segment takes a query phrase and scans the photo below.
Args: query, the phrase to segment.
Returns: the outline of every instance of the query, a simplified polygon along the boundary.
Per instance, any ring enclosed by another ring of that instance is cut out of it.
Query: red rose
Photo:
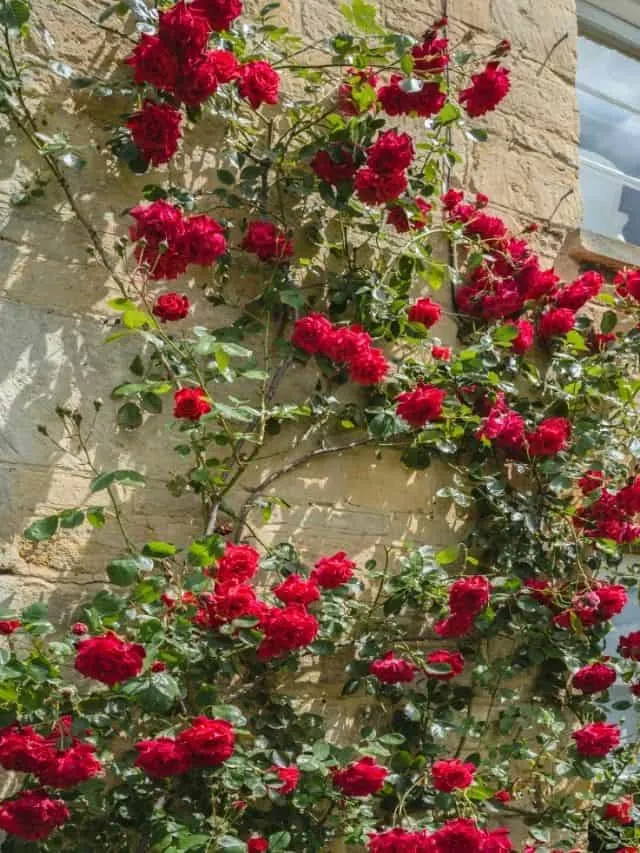
[[[380,205],[395,200],[406,190],[408,182],[404,172],[398,172],[381,174],[368,167],[363,167],[356,172],[354,186],[359,200],[368,205]]]
[[[413,427],[424,427],[427,423],[441,420],[443,403],[447,392],[434,386],[420,383],[415,389],[399,394],[396,398],[397,403],[396,414]]]
[[[166,278],[171,279],[175,278],[186,270],[187,262],[176,250],[180,238],[184,232],[184,222],[181,210],[161,199],[148,205],[139,205],[131,209],[129,213],[137,221],[129,229],[130,239],[134,242],[143,241],[144,245],[137,246],[135,252],[136,261],[149,267],[149,276],[154,279]]]
[[[365,350],[361,350],[348,361],[349,372],[349,376],[352,381],[365,386],[378,384],[382,380],[389,370],[389,365],[380,349],[371,347]]]
[[[294,765],[286,767],[273,765],[270,769],[270,772],[274,773],[278,776],[282,784],[275,789],[282,795],[287,795],[295,791],[299,783],[300,775],[300,770]]]
[[[176,94],[178,99],[189,106],[197,107],[203,103],[217,91],[218,83],[217,71],[215,63],[209,56],[203,55],[183,67],[182,72],[176,86]]]
[[[493,441],[506,452],[517,455],[523,448],[525,440],[525,424],[521,414],[509,409],[501,399],[490,410],[483,424],[476,433],[477,438]]]
[[[387,769],[377,764],[374,758],[364,757],[340,770],[335,768],[332,773],[333,783],[344,795],[355,797],[364,797],[376,793],[381,790],[389,773]]]
[[[273,589],[274,594],[282,601],[286,604],[293,603],[307,605],[320,598],[320,592],[316,582],[312,577],[308,580],[303,579],[299,574],[291,574],[286,579]]]
[[[450,608],[453,613],[459,613],[474,616],[480,613],[489,603],[491,584],[485,576],[476,575],[458,579],[450,586],[448,599]]]
[[[238,545],[228,542],[225,546],[225,552],[218,560],[215,574],[216,580],[220,582],[237,583],[249,580],[254,577],[258,569],[260,556],[258,551],[249,545]]]
[[[0,620],[0,635],[10,636],[22,626],[20,620]]]
[[[479,117],[494,109],[506,96],[510,89],[509,70],[501,67],[498,62],[488,62],[484,72],[472,75],[472,85],[460,92],[459,100],[464,106],[469,116],[474,117]]]
[[[485,833],[478,829],[474,821],[467,819],[456,819],[446,823],[439,829],[434,832],[431,837],[435,853],[481,853],[486,839]]]
[[[142,645],[134,643],[128,643],[121,639],[113,632],[109,631],[105,634],[84,640],[79,643],[74,666],[76,670],[86,677],[97,680],[109,686],[125,681],[136,676],[141,672],[146,651]]]
[[[583,757],[603,757],[620,744],[620,729],[618,725],[599,722],[595,722],[586,725],[580,729],[572,733],[572,737],[575,741],[577,750]]]
[[[227,251],[227,244],[223,228],[217,221],[204,214],[188,217],[185,223],[184,232],[178,241],[177,247],[179,252],[187,262],[204,266],[210,266]]]
[[[551,456],[567,448],[572,430],[571,422],[561,416],[543,419],[534,431],[526,434],[529,456],[534,457],[544,457]]]
[[[633,796],[629,795],[622,798],[619,802],[606,804],[604,811],[604,818],[613,820],[621,825],[630,825],[633,821],[632,813],[634,804]]]
[[[598,615],[601,620],[607,620],[622,612],[628,600],[628,596],[625,587],[621,585],[614,585],[603,583],[599,583],[594,587],[594,591],[598,599]]]
[[[554,308],[546,311],[540,318],[538,326],[538,331],[543,339],[549,339],[556,336],[561,336],[566,334],[574,328],[575,322],[575,314],[570,308]]]
[[[587,343],[592,352],[602,352],[609,348],[617,339],[616,333],[602,333],[591,330],[588,336]]]
[[[316,153],[310,164],[311,168],[320,179],[331,185],[336,185],[342,182],[349,181],[353,178],[357,169],[350,151],[344,147],[335,148],[330,152],[326,150],[321,150]]]
[[[209,62],[214,66],[217,79],[219,84],[223,84],[228,83],[238,78],[240,73],[240,67],[237,58],[231,51],[222,49],[210,51],[207,54]]]
[[[184,388],[174,392],[174,408],[173,413],[175,418],[195,421],[199,420],[201,416],[211,411],[212,407],[203,388]]]
[[[620,490],[616,496],[616,504],[623,512],[630,515],[634,515],[640,512],[640,477],[636,479]]]
[[[604,282],[603,276],[596,272],[591,271],[580,276],[577,280],[561,289],[554,295],[553,300],[554,304],[559,308],[569,309],[575,311],[581,308],[588,301],[598,295]]]
[[[589,494],[597,490],[602,489],[605,483],[605,475],[600,469],[588,469],[585,473],[578,481],[578,485],[584,495]]]
[[[441,196],[441,201],[445,210],[452,211],[463,201],[465,196],[464,191],[451,188]]]
[[[9,834],[28,841],[39,841],[45,839],[57,828],[61,827],[71,815],[63,800],[50,798],[44,791],[32,790],[19,794],[16,798],[6,801],[0,805],[0,828]]]
[[[373,69],[357,70],[351,67],[347,72],[347,79],[338,87],[338,111],[346,116],[356,116],[365,112],[374,105],[376,98],[375,88],[378,82],[378,77]]]
[[[67,789],[75,786],[97,775],[102,769],[102,765],[95,757],[95,746],[85,743],[77,743],[65,750],[58,750],[50,762],[37,773],[41,784],[51,787]]]
[[[485,833],[485,840],[482,853],[509,853],[514,849],[509,835],[509,830],[505,827],[500,827]]]
[[[426,662],[428,670],[426,674],[430,677],[440,680],[449,680],[462,673],[464,668],[464,660],[463,655],[459,652],[451,652],[445,649],[438,649],[428,654],[426,658]],[[447,666],[449,671],[439,671],[442,666]],[[438,667],[437,671],[433,670],[429,671],[429,667]]]
[[[265,853],[269,848],[268,840],[261,836],[253,836],[247,840],[247,853]]]
[[[258,656],[260,660],[268,660],[288,652],[307,646],[315,640],[319,627],[317,619],[301,604],[290,604],[282,608],[272,608],[265,616],[261,626],[264,630],[265,636],[258,649]]]
[[[426,832],[410,832],[396,828],[381,832],[369,834],[368,849],[369,853],[430,853],[431,849],[430,839]]]
[[[431,350],[431,354],[434,359],[439,360],[446,361],[450,361],[452,356],[452,349],[449,347],[433,345]]]
[[[619,638],[618,649],[619,654],[624,658],[636,661],[640,661],[640,631],[636,631]]]
[[[256,255],[262,261],[278,262],[293,256],[293,244],[277,226],[267,221],[254,221],[249,224],[241,244],[241,248]]]
[[[493,800],[500,803],[507,803],[511,801],[511,794],[506,790],[502,789],[498,791],[493,795]]]
[[[434,789],[449,793],[457,789],[463,789],[468,787],[473,783],[476,770],[476,766],[472,763],[466,763],[454,758],[449,760],[439,760],[434,762],[431,769],[433,783]]]
[[[369,672],[381,682],[387,684],[409,683],[414,680],[417,667],[410,662],[402,658],[395,657],[393,651],[388,651],[383,658],[373,661],[370,665]]]
[[[329,337],[333,331],[333,327],[330,321],[325,315],[317,313],[311,313],[296,320],[291,338],[292,344],[307,353],[313,355],[326,353]]]
[[[438,113],[446,103],[446,93],[442,92],[438,83],[420,81],[421,85],[420,91],[405,92],[401,86],[405,78],[401,75],[392,75],[391,79],[389,84],[381,87],[378,91],[378,99],[383,110],[390,116],[406,115],[415,114],[424,118],[428,118]]]
[[[220,625],[229,623],[239,618],[251,618],[262,619],[268,609],[264,602],[257,598],[254,588],[245,583],[239,583],[234,580],[221,583],[216,583],[213,595],[204,593],[201,597],[201,606],[193,620],[199,627],[209,629],[217,629]]]
[[[428,298],[421,298],[414,303],[409,310],[408,315],[409,322],[419,323],[429,329],[440,320],[442,309],[440,305]]]
[[[347,583],[352,579],[356,565],[353,561],[349,559],[344,551],[340,551],[330,556],[320,558],[315,564],[315,568],[311,575],[311,579],[321,587],[325,589],[334,589]]]
[[[30,726],[20,727],[12,725],[0,730],[0,764],[4,769],[27,773],[37,773],[56,757],[49,741],[36,732]]]
[[[524,354],[533,346],[535,329],[532,323],[526,320],[522,319],[506,325],[516,328],[518,332],[517,336],[510,341],[510,347],[512,351],[520,355]]]
[[[489,215],[484,213],[476,213],[466,222],[464,230],[466,235],[472,237],[477,237],[487,243],[497,243],[503,240],[507,234],[508,230],[506,225],[503,220],[498,217]]]
[[[626,269],[618,270],[612,282],[616,285],[616,290],[619,295],[624,298],[629,296],[640,301],[640,270]]]
[[[146,99],[141,110],[131,115],[125,125],[131,132],[133,140],[143,158],[155,166],[168,162],[176,152],[178,148],[178,142],[182,135],[180,128],[182,117],[180,112],[167,104],[159,104]]]
[[[189,299],[184,295],[173,292],[167,292],[159,296],[156,300],[151,312],[163,322],[177,321],[188,316],[190,305]]]
[[[159,672],[163,672],[167,670],[167,666],[164,662],[160,661],[155,661],[150,668],[151,672],[155,673]]]
[[[139,767],[152,777],[161,778],[185,774],[191,768],[191,752],[185,745],[178,743],[173,738],[163,737],[136,743],[135,748],[139,753],[134,765]]]
[[[251,106],[256,110],[263,103],[274,105],[278,103],[278,99],[280,80],[279,74],[265,61],[252,61],[241,67],[238,88],[239,95],[248,100]]]
[[[345,362],[349,364],[361,358],[366,358],[372,349],[372,340],[370,335],[357,325],[332,327],[324,343],[322,354],[337,362]]]
[[[229,30],[231,24],[242,12],[243,7],[241,0],[194,0],[190,7],[192,11],[202,14],[207,18],[212,29],[216,32],[226,31]]]
[[[434,625],[434,631],[439,637],[447,639],[462,637],[469,633],[474,627],[474,616],[464,613],[454,613],[442,620],[437,621]]]
[[[413,199],[413,206],[417,209],[413,212],[398,204],[394,204],[388,209],[387,218],[387,223],[393,226],[398,233],[405,233],[411,230],[418,231],[422,231],[426,227],[428,215],[432,208],[429,203],[420,198]]]
[[[235,732],[230,723],[221,719],[212,719],[205,716],[198,716],[190,727],[179,733],[176,739],[178,744],[186,748],[190,753],[195,766],[204,767],[212,767],[217,766],[226,761],[233,754],[235,747]]]
[[[85,623],[81,622],[77,622],[72,625],[71,631],[74,635],[78,636],[82,636],[88,632],[88,627]]]
[[[394,130],[388,130],[381,133],[375,142],[367,150],[367,163],[370,169],[381,175],[391,175],[405,170],[411,163],[415,154],[415,150],[411,136],[406,133],[399,133]]]
[[[208,21],[203,15],[194,10],[194,6],[188,6],[181,0],[166,11],[162,11],[159,16],[158,35],[160,39],[183,64],[200,56],[205,49],[209,38],[210,28]]]
[[[606,690],[616,681],[616,670],[612,667],[602,663],[594,663],[580,668],[574,675],[572,679],[572,685],[583,693],[589,695]]]
[[[179,71],[177,59],[168,47],[155,35],[142,34],[140,40],[129,57],[124,62],[134,68],[134,82],[140,85],[147,83],[161,90],[172,93],[175,91]]]
[[[443,72],[449,63],[448,48],[448,40],[445,38],[430,37],[421,44],[413,47],[411,53],[414,61],[413,66],[413,73],[417,75],[426,74],[438,74]]]

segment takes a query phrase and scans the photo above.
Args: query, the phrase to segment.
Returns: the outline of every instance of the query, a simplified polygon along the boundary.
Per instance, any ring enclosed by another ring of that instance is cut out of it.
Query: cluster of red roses
[[[472,630],[476,618],[487,606],[490,600],[491,584],[484,575],[473,575],[456,580],[449,588],[448,599],[450,614],[445,618],[435,623],[434,630],[439,637],[452,638],[464,636]]]
[[[411,683],[419,672],[424,672],[429,677],[439,680],[449,680],[460,674],[464,668],[464,658],[460,652],[454,652],[444,649],[438,649],[429,653],[426,658],[426,668],[423,670],[412,662],[396,656],[393,651],[387,652],[383,657],[372,662],[369,667],[369,673],[382,683],[392,685],[402,683]]]
[[[295,321],[291,342],[298,348],[310,355],[320,355],[334,362],[346,365],[351,379],[358,384],[367,385],[378,384],[389,371],[389,365],[380,349],[372,346],[371,336],[357,325],[335,326],[324,314],[312,313]]]
[[[612,820],[624,826],[633,823],[633,818],[632,813],[634,805],[634,800],[632,795],[623,797],[619,802],[606,804],[602,815],[607,819]]]
[[[156,779],[185,774],[193,767],[207,768],[219,766],[230,758],[235,748],[235,732],[231,724],[226,720],[209,718],[201,715],[196,718],[189,727],[182,730],[175,738],[163,737],[139,742],[134,745],[138,755],[134,764]]]
[[[376,140],[366,151],[366,164],[355,173],[354,186],[358,198],[364,203],[370,205],[380,205],[396,200],[406,189],[408,185],[406,171],[413,161],[415,151],[411,136],[406,133],[400,133],[394,130],[388,130],[381,133]]]
[[[549,457],[555,455],[568,447],[572,431],[571,421],[563,417],[553,417],[545,418],[532,430],[527,430],[524,417],[507,405],[503,392],[499,392],[484,421],[475,434],[478,439],[491,442],[510,455],[515,456],[527,454],[529,458]]]
[[[155,166],[168,162],[177,150],[181,132],[182,113],[174,106],[182,103],[191,108],[198,107],[216,92],[219,85],[237,81],[239,95],[245,98],[255,110],[263,103],[277,104],[280,79],[278,73],[265,61],[251,61],[241,66],[233,53],[227,50],[207,50],[210,33],[227,30],[242,11],[241,0],[194,0],[190,5],[180,0],[173,7],[160,13],[157,35],[143,34],[139,43],[125,62],[134,68],[134,81],[140,85],[149,84],[164,93],[169,101],[159,103],[147,98],[141,109],[130,116],[126,124],[142,157]]]
[[[534,599],[551,610],[553,624],[557,627],[564,629],[571,627],[572,620],[577,619],[584,629],[608,620],[622,612],[628,600],[627,592],[622,585],[596,582],[590,587],[584,587],[575,592],[568,607],[559,601],[560,597],[552,582],[545,578],[532,578],[525,581],[525,589]]]
[[[430,834],[426,830],[418,831],[409,831],[397,828],[371,834],[369,838],[368,849],[371,853],[458,853],[463,850],[467,853],[509,853],[513,848],[508,829],[501,827],[491,830],[481,830],[472,819],[456,819],[447,822],[441,827]]]
[[[606,488],[606,477],[602,471],[591,469],[578,482],[584,495],[591,495],[593,499],[587,504],[578,509],[573,519],[576,526],[588,537],[609,539],[619,543],[630,543],[640,538],[640,526],[634,520],[640,511],[640,476],[636,478],[615,493]]]

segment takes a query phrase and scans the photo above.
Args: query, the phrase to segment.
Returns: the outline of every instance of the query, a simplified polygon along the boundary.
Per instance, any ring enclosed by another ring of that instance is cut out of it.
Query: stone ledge
[[[640,246],[635,245],[611,238],[583,229],[578,229],[568,234],[566,245],[567,252],[572,259],[581,263],[599,264],[616,270],[627,266],[640,267]]]

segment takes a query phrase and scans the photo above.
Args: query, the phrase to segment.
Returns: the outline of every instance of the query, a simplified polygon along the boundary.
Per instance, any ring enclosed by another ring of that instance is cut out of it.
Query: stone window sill
[[[611,268],[616,270],[625,267],[640,267],[640,246],[630,244],[594,233],[583,229],[579,229],[570,233],[567,242],[567,252],[572,259],[582,264],[595,264]]]

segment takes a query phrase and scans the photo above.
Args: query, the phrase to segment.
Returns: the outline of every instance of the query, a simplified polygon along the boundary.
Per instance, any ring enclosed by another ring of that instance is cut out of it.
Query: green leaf
[[[138,405],[133,402],[128,402],[119,408],[116,417],[116,421],[119,426],[125,429],[136,429],[142,424],[143,420],[142,413]]]
[[[469,135],[477,141],[482,142],[486,142],[488,139],[488,133],[486,129],[478,127],[474,127],[469,129]]]
[[[137,701],[143,709],[151,713],[165,713],[171,709],[180,695],[180,689],[176,680],[168,672],[159,672],[151,675],[146,684],[142,689],[134,691],[134,695]]]
[[[579,351],[584,352],[588,351],[584,338],[579,332],[575,330],[570,330],[566,335],[567,343],[571,345],[575,349]]]
[[[129,586],[138,581],[140,565],[135,558],[123,558],[110,561],[107,566],[107,573],[110,581],[114,584],[120,586]]]
[[[436,560],[438,564],[443,566],[453,564],[458,558],[460,547],[458,544],[447,548],[441,551],[436,554]]]
[[[9,2],[5,2],[0,5],[0,23],[4,25],[11,30],[21,30],[24,25],[28,22],[30,15],[30,5],[24,0],[9,0]]]
[[[279,295],[281,303],[297,309],[303,308],[305,304],[305,297],[299,290],[291,289],[280,291]]]
[[[519,331],[515,325],[504,325],[494,330],[492,336],[493,340],[497,343],[506,343],[511,341],[518,337]]]
[[[225,169],[217,169],[217,177],[220,183],[227,185],[234,185],[235,181],[234,175],[229,171]]]
[[[32,523],[24,532],[24,538],[30,541],[44,541],[50,539],[55,533],[58,527],[59,518],[56,514],[38,520]]]
[[[153,317],[148,313],[139,309],[135,308],[125,310],[123,314],[122,321],[124,325],[127,329],[138,329],[145,326],[154,327],[157,325]]]
[[[280,831],[270,835],[268,838],[269,846],[269,853],[278,853],[278,851],[285,851],[291,842],[291,836],[289,832],[285,831]]]
[[[87,522],[94,528],[98,529],[104,526],[106,522],[106,520],[103,507],[96,507],[88,510],[86,514]]]
[[[218,842],[218,850],[227,853],[246,853],[247,849],[247,845],[242,841],[240,839],[229,836],[222,836]]]
[[[364,33],[371,34],[381,34],[385,32],[376,24],[376,7],[361,0],[353,0],[351,6],[345,4],[340,7],[341,12],[347,21]]]
[[[161,397],[157,394],[153,392],[144,392],[141,397],[142,407],[148,412],[154,414],[158,414],[162,412],[163,404]]]
[[[145,483],[145,477],[141,474],[135,471],[128,469],[123,469],[101,474],[96,477],[92,482],[90,486],[91,494],[107,488],[116,483],[124,485],[136,485]]]
[[[59,523],[61,528],[74,528],[81,525],[84,521],[85,515],[83,511],[78,509],[70,509],[62,512],[59,516]]]
[[[453,123],[459,119],[461,115],[461,109],[451,102],[447,102],[439,112],[436,121],[442,126],[446,126]]]
[[[162,541],[152,541],[145,544],[142,550],[143,554],[151,557],[160,559],[175,555],[177,551],[177,547],[170,543]]]
[[[606,334],[612,332],[615,327],[616,327],[618,319],[616,312],[612,311],[607,311],[603,316],[601,322],[600,328],[602,333]]]

